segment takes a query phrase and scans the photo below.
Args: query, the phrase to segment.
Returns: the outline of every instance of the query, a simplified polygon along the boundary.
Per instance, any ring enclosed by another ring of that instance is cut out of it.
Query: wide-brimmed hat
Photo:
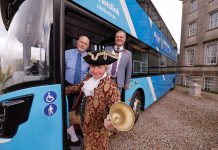
[[[104,65],[108,65],[116,61],[117,61],[118,57],[107,51],[101,50],[99,51],[94,51],[88,52],[86,56],[84,57],[83,57],[85,61],[89,64],[97,66]]]

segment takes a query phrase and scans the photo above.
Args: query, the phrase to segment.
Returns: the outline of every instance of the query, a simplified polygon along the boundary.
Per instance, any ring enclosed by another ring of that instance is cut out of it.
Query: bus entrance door
[[[55,150],[59,150],[63,149],[63,143],[62,141],[63,137],[62,130],[63,132],[62,105],[61,94],[60,89],[60,85],[53,85],[49,86],[43,86],[31,88],[20,90],[3,95],[0,99],[0,150],[8,150],[12,149],[21,150]]]

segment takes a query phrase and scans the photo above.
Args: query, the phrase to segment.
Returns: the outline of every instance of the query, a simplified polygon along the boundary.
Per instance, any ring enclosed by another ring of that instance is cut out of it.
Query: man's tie
[[[80,82],[81,80],[81,54],[79,51],[77,58],[75,72],[74,80],[74,84],[76,84]]]
[[[112,76],[114,77],[116,73],[117,63],[117,61],[116,61],[112,64],[111,75]],[[115,52],[118,57],[119,55],[119,53],[120,49],[118,47],[117,50]]]
[[[118,46],[117,49],[115,51],[116,55],[118,52],[118,55],[120,51],[121,53],[121,50]]]

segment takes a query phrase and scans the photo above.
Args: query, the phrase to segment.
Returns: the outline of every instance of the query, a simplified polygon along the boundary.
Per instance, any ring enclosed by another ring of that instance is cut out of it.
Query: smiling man
[[[129,88],[130,78],[131,80],[132,66],[132,53],[125,48],[124,45],[126,41],[126,34],[122,29],[115,34],[115,44],[116,45],[112,46],[105,47],[105,50],[117,55],[118,59],[118,60],[111,65],[108,72],[112,80],[114,80],[117,84],[120,91],[121,93],[123,88],[125,90],[127,90]]]
[[[76,48],[74,49],[70,49],[65,51],[65,86],[74,85],[72,84],[77,84],[86,77],[89,72],[89,65],[84,61],[83,57],[87,55],[87,52],[86,52],[89,47],[90,41],[88,37],[86,36],[80,36],[76,44]],[[73,105],[78,95],[76,94],[70,94],[66,97],[68,97],[68,105],[70,112],[71,110]],[[75,135],[76,136],[71,136],[71,142],[70,140],[71,145],[77,146],[81,145],[80,144],[78,137]],[[69,135],[73,134],[70,129],[69,127],[67,131]]]

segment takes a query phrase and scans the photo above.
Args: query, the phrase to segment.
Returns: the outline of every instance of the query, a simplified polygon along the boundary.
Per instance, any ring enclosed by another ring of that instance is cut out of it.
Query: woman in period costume
[[[108,65],[112,63],[117,60],[117,57],[109,52],[103,51],[94,51],[89,53],[83,58],[90,66],[90,72],[91,76],[86,79],[75,85],[66,87],[66,94],[80,92],[79,97],[76,102],[75,107],[70,113],[70,120],[71,124],[79,124],[82,130],[84,138],[84,149],[89,150],[107,150],[109,145],[109,132],[116,130],[111,123],[108,115],[110,106],[116,102],[121,100],[120,93],[115,82],[111,80],[107,73]]]

